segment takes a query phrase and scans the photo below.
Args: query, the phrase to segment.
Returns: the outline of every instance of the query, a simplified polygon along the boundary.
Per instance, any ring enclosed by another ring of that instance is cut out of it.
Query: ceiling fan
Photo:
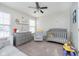
[[[38,12],[40,11],[42,13],[43,13],[45,12],[41,10],[43,9],[47,9],[49,7],[40,7],[39,3],[37,2],[35,2],[36,6],[37,7],[33,7],[29,6],[29,8],[32,8],[37,10],[33,12],[35,13]]]

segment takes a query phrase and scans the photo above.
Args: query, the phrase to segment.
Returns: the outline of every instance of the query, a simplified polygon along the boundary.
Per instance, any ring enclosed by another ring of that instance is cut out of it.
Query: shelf
[[[17,23],[19,25],[29,25],[29,24]]]

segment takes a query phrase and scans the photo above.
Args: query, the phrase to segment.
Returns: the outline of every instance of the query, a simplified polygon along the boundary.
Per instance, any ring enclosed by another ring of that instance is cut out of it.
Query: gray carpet
[[[48,42],[36,42],[32,41],[28,43],[27,43],[17,47],[17,48],[26,54],[30,56],[63,56],[63,49],[61,44],[54,43]]]

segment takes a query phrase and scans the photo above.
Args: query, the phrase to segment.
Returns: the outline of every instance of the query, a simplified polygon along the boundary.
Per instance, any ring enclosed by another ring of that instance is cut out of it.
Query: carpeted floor
[[[30,56],[63,56],[63,49],[61,44],[54,43],[48,42],[38,42],[32,41],[30,42],[25,44],[17,47],[17,48],[26,54]]]

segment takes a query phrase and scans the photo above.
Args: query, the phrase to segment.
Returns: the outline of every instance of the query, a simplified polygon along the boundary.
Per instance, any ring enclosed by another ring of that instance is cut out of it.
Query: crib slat
[[[50,38],[51,41],[61,42],[61,43],[66,41],[67,39],[67,30],[65,29],[61,29],[55,28],[57,29],[52,29],[48,32],[50,32],[54,34],[54,36],[51,40]]]

